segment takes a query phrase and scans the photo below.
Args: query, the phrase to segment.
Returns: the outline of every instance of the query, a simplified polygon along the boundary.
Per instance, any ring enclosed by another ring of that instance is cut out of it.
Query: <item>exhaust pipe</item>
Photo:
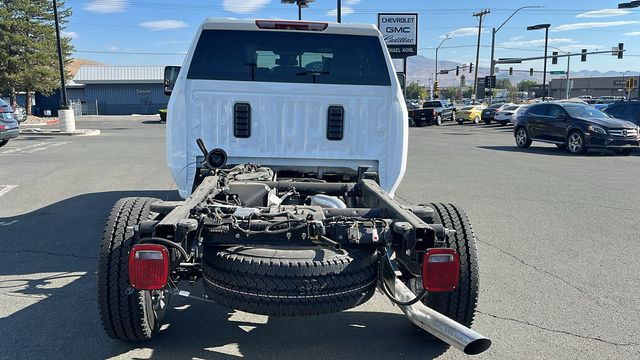
[[[468,355],[473,355],[481,353],[488,349],[491,345],[491,340],[476,332],[426,306],[420,300],[416,303],[408,306],[400,306],[401,309],[413,324],[430,333],[439,339]],[[394,285],[394,297],[399,300],[405,302],[413,300],[416,296],[403,282],[396,278]]]

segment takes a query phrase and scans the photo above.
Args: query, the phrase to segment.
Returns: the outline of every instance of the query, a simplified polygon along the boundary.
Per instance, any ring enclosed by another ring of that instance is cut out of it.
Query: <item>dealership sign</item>
[[[417,36],[418,30],[417,26],[418,20],[418,14],[396,14],[380,13],[378,16],[378,27],[383,36],[388,49],[393,58],[404,58],[410,56],[417,55]]]

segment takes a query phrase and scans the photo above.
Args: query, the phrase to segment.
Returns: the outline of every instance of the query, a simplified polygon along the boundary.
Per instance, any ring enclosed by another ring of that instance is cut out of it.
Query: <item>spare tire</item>
[[[262,247],[258,248],[237,246],[228,248],[207,248],[204,253],[202,266],[204,283],[210,298],[221,305],[238,310],[259,314],[275,316],[301,316],[334,313],[354,307],[370,299],[376,289],[378,256],[375,250],[352,249],[347,251],[318,247]]]

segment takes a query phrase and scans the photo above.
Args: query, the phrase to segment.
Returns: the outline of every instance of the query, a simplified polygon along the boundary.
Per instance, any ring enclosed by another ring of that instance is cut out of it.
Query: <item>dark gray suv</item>
[[[603,148],[610,149],[620,154],[627,155],[640,146],[640,128],[633,123],[618,119],[612,118],[589,105],[574,103],[546,103],[532,105],[519,115],[514,126],[514,135],[517,147],[528,148],[533,141],[545,142],[555,144],[560,148],[565,148],[574,153],[584,153],[589,148]]]

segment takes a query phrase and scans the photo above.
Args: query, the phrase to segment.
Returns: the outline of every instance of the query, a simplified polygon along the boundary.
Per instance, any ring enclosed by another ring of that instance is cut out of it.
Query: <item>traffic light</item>
[[[490,88],[490,76],[485,76],[484,79],[484,87],[486,88]]]
[[[434,82],[433,91],[433,97],[437,99],[439,96],[438,80]]]
[[[617,55],[618,59],[623,59],[624,49],[624,45],[623,43],[619,43],[618,46],[618,51]]]
[[[456,76],[459,76],[460,68],[459,66],[456,66]]]
[[[473,71],[473,63],[470,63],[469,68],[469,73],[472,73]]]
[[[555,50],[552,54],[552,64],[558,64],[558,57],[557,57],[559,53],[556,51]]]
[[[513,67],[510,67],[509,70],[509,75],[513,75]]]
[[[630,89],[633,89],[635,86],[635,78],[630,78],[626,80],[626,87]]]
[[[586,62],[587,58],[587,49],[582,49],[581,52],[582,56],[581,54],[581,62]]]
[[[532,68],[530,68],[529,75],[532,76],[534,75],[534,69]]]

